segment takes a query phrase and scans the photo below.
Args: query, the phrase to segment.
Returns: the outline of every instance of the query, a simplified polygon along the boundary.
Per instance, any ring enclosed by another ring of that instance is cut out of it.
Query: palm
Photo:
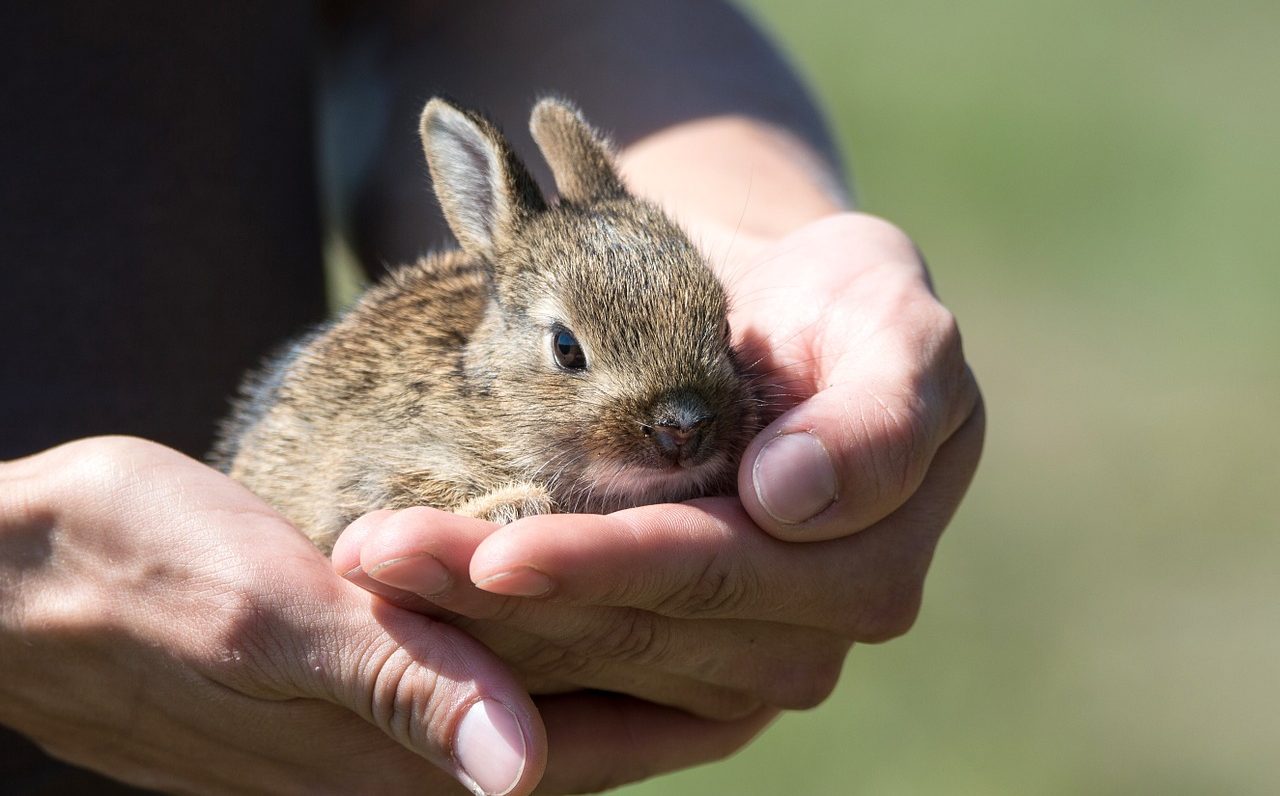
[[[927,274],[911,241],[893,226],[867,215],[849,214],[822,219],[766,246],[747,246],[721,268],[733,306],[733,320],[745,360],[761,377],[771,408],[780,413],[832,386],[852,386],[873,404],[885,399],[879,392],[906,392],[907,385],[894,385],[886,379],[865,380],[864,376],[870,367],[885,368],[895,361],[909,380],[937,378],[939,369],[951,365],[939,356],[951,319],[930,291]]]
[[[430,602],[410,598],[424,613],[452,612],[523,672],[567,685],[614,690],[710,716],[737,716],[759,704],[798,708],[814,704],[831,688],[850,641],[882,640],[905,631],[913,619],[933,546],[971,477],[981,445],[981,411],[951,316],[934,298],[916,248],[902,232],[878,219],[849,213],[815,222],[773,243],[738,239],[712,255],[730,296],[735,335],[752,372],[759,374],[773,419],[746,451],[739,483],[741,501],[713,500],[682,506],[647,506],[612,515],[549,515],[526,518],[504,528],[423,509],[366,518],[347,530],[333,554],[339,572],[359,565],[379,578],[361,578],[367,587],[403,602],[411,593],[431,594]],[[812,522],[786,526],[771,521],[752,492],[751,465],[766,440],[799,430],[821,437],[839,473],[841,498]],[[425,551],[451,572],[448,588],[421,589],[410,567],[381,572],[380,562],[405,561]],[[524,568],[547,575],[556,586],[528,600],[491,579]]]

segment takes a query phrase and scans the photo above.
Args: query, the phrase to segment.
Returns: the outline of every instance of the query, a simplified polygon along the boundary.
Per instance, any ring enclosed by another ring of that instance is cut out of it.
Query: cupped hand
[[[528,518],[502,528],[425,509],[371,514],[347,530],[334,553],[335,568],[375,592],[464,627],[521,672],[531,689],[604,688],[722,719],[752,714],[762,706],[804,708],[820,702],[834,686],[851,641],[882,641],[905,632],[915,619],[934,546],[972,479],[982,447],[984,416],[977,386],[964,360],[954,318],[936,299],[916,246],[896,227],[868,215],[842,214],[819,220],[771,243],[727,234],[717,261],[733,302],[732,321],[746,361],[757,374],[770,422],[747,450],[739,476],[740,499],[707,499],[680,506],[645,506],[608,516],[558,515]]]
[[[952,516],[975,471],[982,447],[984,416],[978,386],[965,360],[954,316],[937,300],[919,250],[901,230],[879,218],[859,213],[839,213],[809,224],[774,242],[730,237],[719,267],[734,303],[732,316],[745,358],[759,376],[768,411],[777,416],[749,445],[739,472],[739,494],[745,508],[760,527],[782,540],[807,541],[839,538],[870,527],[904,507],[930,479],[944,484],[925,493],[935,540]],[[948,466],[935,473],[935,459],[946,446]],[[931,554],[930,543],[916,553],[917,558]]]
[[[56,756],[141,786],[178,791],[297,793],[458,792],[529,793],[543,776],[550,791],[578,791],[686,764],[689,756],[717,756],[757,729],[746,721],[711,736],[695,719],[623,699],[605,705],[564,696],[537,709],[503,663],[458,629],[390,605],[336,577],[325,559],[283,519],[233,481],[174,451],[133,438],[101,438],[76,442],[0,467],[0,721],[26,734]],[[559,752],[548,764],[547,731]]]

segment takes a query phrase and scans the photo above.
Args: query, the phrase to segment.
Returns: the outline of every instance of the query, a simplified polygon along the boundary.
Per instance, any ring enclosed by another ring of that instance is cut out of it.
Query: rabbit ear
[[[565,101],[553,98],[545,98],[538,102],[533,111],[530,122],[531,133],[551,168],[561,196],[571,202],[579,203],[626,196],[626,191],[614,166],[609,143],[587,123],[575,107]]]
[[[524,219],[547,207],[534,181],[498,129],[486,119],[439,98],[428,101],[421,118],[420,132],[435,190],[448,224],[465,251],[488,256],[496,245],[509,238]]]

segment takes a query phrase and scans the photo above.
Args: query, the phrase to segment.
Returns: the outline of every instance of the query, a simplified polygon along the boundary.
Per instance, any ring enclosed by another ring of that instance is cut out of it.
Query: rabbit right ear
[[[547,207],[536,184],[498,129],[486,119],[439,98],[428,101],[421,118],[420,133],[435,191],[449,226],[465,251],[484,256],[490,255],[496,245],[509,238],[525,218]]]
[[[604,137],[592,128],[571,103],[549,96],[538,102],[533,110],[530,122],[531,133],[551,168],[561,196],[569,201],[582,203],[624,197],[627,193],[614,165],[610,145]]]

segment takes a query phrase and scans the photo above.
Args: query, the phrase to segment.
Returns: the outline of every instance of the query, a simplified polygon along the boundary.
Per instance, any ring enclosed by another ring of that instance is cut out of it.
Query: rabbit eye
[[[569,370],[584,370],[587,365],[585,353],[577,339],[571,331],[561,326],[553,330],[552,343],[553,355],[560,366]]]

